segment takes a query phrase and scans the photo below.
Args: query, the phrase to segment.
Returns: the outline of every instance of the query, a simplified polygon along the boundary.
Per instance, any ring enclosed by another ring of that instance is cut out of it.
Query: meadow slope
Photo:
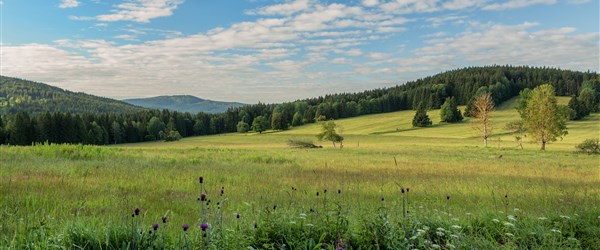
[[[204,176],[204,191],[213,201],[208,220],[212,226],[222,225],[234,232],[251,230],[254,222],[264,225],[271,223],[274,204],[280,214],[276,217],[289,232],[292,223],[320,225],[324,217],[341,211],[349,218],[347,238],[355,238],[357,246],[362,244],[364,224],[384,212],[391,223],[402,222],[404,198],[399,187],[410,187],[410,199],[407,204],[413,232],[424,224],[445,227],[455,224],[464,228],[464,237],[474,237],[461,245],[488,248],[536,246],[576,247],[595,245],[594,238],[577,230],[591,230],[591,235],[598,235],[600,209],[600,157],[575,152],[574,146],[586,138],[599,138],[600,114],[594,114],[582,120],[568,123],[569,133],[563,140],[548,145],[547,151],[540,151],[535,144],[525,144],[525,150],[518,149],[511,134],[503,129],[505,123],[518,118],[513,100],[501,105],[494,116],[495,134],[488,148],[484,148],[469,120],[456,124],[439,124],[438,110],[429,111],[434,127],[415,129],[410,127],[413,111],[405,111],[339,120],[345,139],[343,149],[337,149],[322,141],[323,149],[295,149],[286,145],[289,139],[314,140],[320,128],[316,124],[297,127],[287,131],[191,137],[177,142],[153,142],[102,147],[90,146],[70,146],[0,147],[0,184],[3,225],[0,229],[0,245],[18,248],[29,241],[52,242],[51,237],[74,244],[73,229],[84,239],[96,237],[108,243],[109,228],[125,228],[131,224],[131,210],[137,206],[143,209],[142,226],[158,222],[168,209],[173,244],[177,244],[179,224],[188,223],[197,227],[201,221],[198,203],[198,176]],[[548,233],[553,229],[565,231],[558,241],[538,243],[523,243],[504,234],[519,234],[519,239],[526,238],[533,227]],[[486,228],[492,220],[517,224],[517,228],[508,232],[500,225],[500,237],[493,233],[473,236],[466,229]],[[444,245],[453,242],[451,238],[432,236],[428,242],[406,243],[421,248],[432,248],[431,242]],[[324,202],[324,189],[329,190],[330,207]],[[558,221],[566,216],[583,225]],[[220,210],[215,208],[214,201],[224,202]],[[569,246],[568,237],[574,238],[577,244]],[[538,221],[537,217],[552,218],[548,222]],[[308,219],[297,219],[299,214],[308,214]],[[241,212],[241,219],[234,218],[237,212]],[[226,196],[218,195],[222,187]],[[562,104],[569,100],[561,97]]]

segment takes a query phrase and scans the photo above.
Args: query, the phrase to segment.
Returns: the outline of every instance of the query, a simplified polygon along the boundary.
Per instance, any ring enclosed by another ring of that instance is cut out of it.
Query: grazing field
[[[344,148],[336,149],[324,141],[322,149],[298,149],[287,146],[288,139],[313,141],[321,128],[317,125],[306,125],[282,132],[232,134],[186,138],[175,143],[153,142],[106,147],[67,145],[23,147],[0,147],[0,249],[139,248],[245,249],[249,247],[271,249],[342,249],[527,248],[598,248],[600,241],[600,157],[575,152],[574,146],[587,138],[600,138],[600,114],[594,114],[580,121],[568,123],[569,133],[563,140],[547,145],[547,151],[539,151],[536,144],[524,143],[525,150],[519,149],[512,135],[504,129],[504,124],[518,118],[512,100],[501,105],[494,116],[495,136],[490,139],[490,147],[484,148],[469,120],[456,124],[439,124],[438,110],[428,112],[435,126],[416,129],[411,128],[412,110],[335,121],[343,128]],[[203,191],[211,202],[200,206],[198,176],[203,176]],[[141,208],[140,216],[131,217],[135,207]],[[205,232],[198,228],[205,220],[209,227]],[[158,223],[159,229],[150,234],[152,223]],[[168,210],[168,223],[162,223],[161,218]],[[190,224],[190,229],[184,233],[182,224]]]

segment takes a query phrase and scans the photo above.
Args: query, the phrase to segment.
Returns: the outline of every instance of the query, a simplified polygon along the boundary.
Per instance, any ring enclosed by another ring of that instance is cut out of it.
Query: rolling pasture
[[[494,135],[486,149],[469,119],[457,124],[440,124],[438,110],[428,111],[433,127],[413,129],[411,123],[414,110],[364,116],[336,121],[345,137],[343,149],[335,148],[328,142],[317,142],[323,149],[301,149],[288,146],[288,140],[314,140],[321,127],[316,124],[301,126],[287,131],[191,137],[177,142],[153,142],[104,147],[72,145],[42,145],[30,147],[0,147],[0,249],[83,249],[138,248],[243,249],[252,248],[275,249],[341,249],[562,248],[598,248],[600,241],[600,157],[575,152],[574,146],[587,138],[600,138],[600,114],[593,114],[580,121],[571,121],[567,124],[569,133],[564,139],[547,145],[547,151],[541,151],[525,137],[524,149],[518,148],[513,136],[503,125],[518,118],[513,99],[501,105],[494,116]],[[203,191],[210,201],[201,206],[198,176],[203,176]],[[205,232],[198,228],[204,221],[209,227]],[[132,217],[135,208],[141,208],[140,215]],[[181,229],[184,223],[191,227],[186,233]],[[160,226],[155,232],[151,227],[154,222]],[[169,220],[164,224],[161,219],[166,213]],[[567,103],[569,98],[559,98],[561,103]]]

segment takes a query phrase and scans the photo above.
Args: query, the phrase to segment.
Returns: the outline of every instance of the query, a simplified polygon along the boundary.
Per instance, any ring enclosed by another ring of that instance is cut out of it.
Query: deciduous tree
[[[535,88],[532,92],[531,96],[526,105],[524,119],[525,128],[532,139],[536,142],[541,143],[541,150],[545,150],[546,144],[556,140],[567,134],[566,121],[565,114],[559,109],[555,95],[555,91],[553,85],[545,84]]]
[[[474,126],[477,130],[481,131],[483,138],[483,142],[485,148],[488,144],[487,142],[488,138],[492,135],[491,118],[492,114],[495,109],[494,104],[492,97],[490,93],[484,93],[476,97],[473,105],[475,109],[474,118],[475,116],[476,122]]]

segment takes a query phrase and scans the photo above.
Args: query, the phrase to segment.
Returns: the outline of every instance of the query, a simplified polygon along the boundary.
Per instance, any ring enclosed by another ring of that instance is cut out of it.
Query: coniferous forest
[[[581,72],[551,68],[503,66],[488,66],[458,69],[388,88],[375,89],[357,93],[342,93],[278,104],[259,103],[230,109],[220,114],[197,114],[145,109],[114,100],[66,91],[46,85],[8,77],[0,77],[0,144],[27,145],[34,143],[74,143],[103,145],[158,140],[175,140],[181,137],[216,134],[256,129],[261,131],[267,128],[284,130],[290,127],[314,122],[321,119],[335,119],[414,109],[422,103],[427,109],[439,109],[447,97],[453,97],[457,105],[467,105],[467,112],[474,96],[484,92],[491,93],[493,100],[498,104],[518,95],[520,91],[547,83],[553,85],[558,96],[575,96],[576,101],[569,105],[573,110],[571,119],[579,119],[589,113],[598,111],[600,79],[596,72]]]

